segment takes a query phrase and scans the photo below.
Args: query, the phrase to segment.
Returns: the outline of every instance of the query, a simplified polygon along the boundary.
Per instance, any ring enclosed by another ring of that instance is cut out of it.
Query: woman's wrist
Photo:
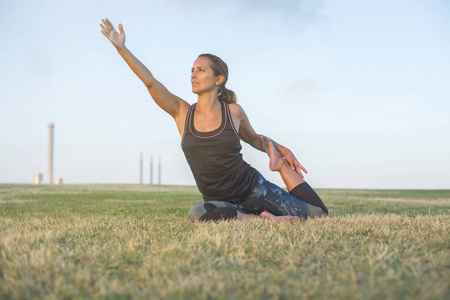
[[[116,47],[116,48],[119,53],[122,52],[126,51],[127,49],[125,45],[123,44],[124,45],[120,45]]]

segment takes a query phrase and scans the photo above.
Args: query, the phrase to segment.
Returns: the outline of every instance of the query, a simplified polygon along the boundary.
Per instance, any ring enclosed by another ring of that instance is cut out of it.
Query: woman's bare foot
[[[266,211],[265,211],[260,214],[260,217],[274,221],[279,222],[289,221],[300,220],[300,218],[296,216],[275,216],[272,214]]]
[[[279,171],[283,165],[284,163],[284,159],[274,146],[271,140],[265,137],[262,137],[261,144],[262,144],[264,149],[269,156],[270,160],[269,163],[269,167],[271,171]]]

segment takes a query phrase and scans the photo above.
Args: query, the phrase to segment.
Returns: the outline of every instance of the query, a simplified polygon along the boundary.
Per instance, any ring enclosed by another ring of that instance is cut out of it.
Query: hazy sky
[[[140,81],[131,71],[112,45],[100,32],[101,19],[107,17],[116,25],[122,22],[127,38],[127,46],[169,90],[191,103],[197,100],[190,87],[190,71],[193,62],[200,53],[214,53],[227,62],[230,70],[229,88],[235,91],[255,130],[290,148],[309,172],[305,179],[316,188],[450,188],[450,2],[445,0],[353,1],[284,1],[280,0],[246,1],[167,0],[141,1],[44,1],[2,0],[0,4],[0,113],[0,183],[32,183],[34,172],[47,173],[48,123],[55,123],[54,176],[63,178],[65,183],[137,183],[139,179],[139,155],[144,152],[144,181],[149,182],[149,156],[162,159],[162,179],[164,184],[195,184],[180,146],[180,138],[173,119],[157,107]],[[267,155],[243,144],[244,159],[274,182],[284,186],[278,174],[269,172]]]

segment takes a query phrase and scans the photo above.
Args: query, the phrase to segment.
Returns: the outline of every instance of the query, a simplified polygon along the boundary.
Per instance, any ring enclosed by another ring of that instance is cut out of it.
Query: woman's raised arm
[[[189,107],[188,103],[179,97],[174,95],[167,90],[164,85],[157,80],[155,78],[145,65],[140,62],[125,46],[125,35],[122,24],[118,25],[120,33],[117,32],[111,22],[107,18],[102,20],[101,31],[115,47],[119,53],[132,70],[141,80],[145,85],[156,103],[160,107],[174,118],[177,124],[184,124],[183,120]]]

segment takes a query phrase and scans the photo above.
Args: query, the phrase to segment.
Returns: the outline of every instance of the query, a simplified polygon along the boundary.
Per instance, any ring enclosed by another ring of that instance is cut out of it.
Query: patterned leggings
[[[242,203],[234,204],[222,201],[210,201],[202,203],[192,208],[188,214],[188,218],[192,221],[202,221],[224,219],[235,219],[238,211],[248,214],[259,214],[266,211],[276,216],[288,215],[297,216],[303,219],[325,215],[326,213],[323,209],[308,203],[287,192],[276,185],[268,181],[259,173],[257,183],[247,198]]]

